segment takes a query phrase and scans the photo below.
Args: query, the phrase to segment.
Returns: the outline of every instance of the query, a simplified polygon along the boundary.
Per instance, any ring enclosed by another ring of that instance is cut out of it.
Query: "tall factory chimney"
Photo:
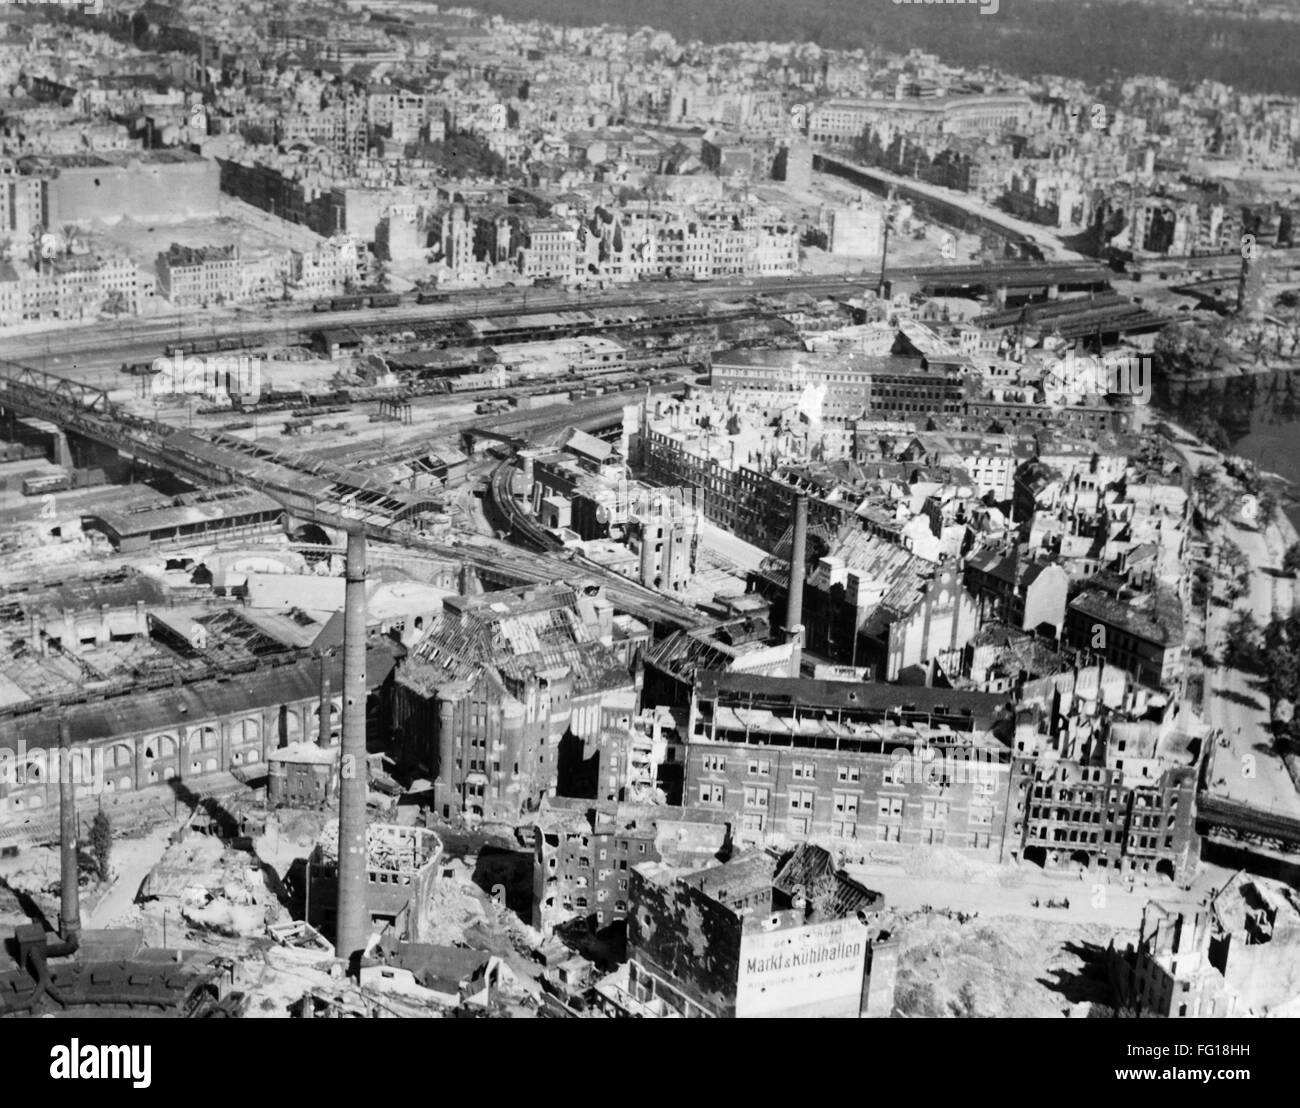
[[[808,498],[806,493],[797,490],[794,497],[794,514],[786,615],[784,632],[786,641],[794,644],[791,665],[791,677],[799,677],[803,639],[802,609],[803,589],[806,572],[808,514]]]
[[[342,738],[340,766],[340,800],[336,956],[347,959],[365,947],[369,921],[366,907],[367,853],[366,800],[367,796],[366,727],[366,546],[364,530],[349,530],[345,579]]]
[[[331,747],[332,731],[332,694],[331,681],[327,667],[327,655],[321,654],[321,686],[318,711],[318,729],[317,746],[323,749]]]
[[[1238,283],[1236,310],[1238,315],[1252,321],[1258,321],[1262,319],[1266,309],[1266,295],[1262,251],[1261,247],[1253,242],[1244,248]]]
[[[81,926],[79,892],[78,836],[71,728],[66,718],[59,718],[59,771],[61,875],[60,935],[74,950],[79,940]]]

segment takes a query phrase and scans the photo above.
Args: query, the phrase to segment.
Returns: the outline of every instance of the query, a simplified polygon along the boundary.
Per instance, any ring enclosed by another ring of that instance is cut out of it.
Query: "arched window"
[[[147,762],[175,757],[178,747],[177,739],[171,735],[163,735],[155,736],[148,740],[144,748],[143,757]]]

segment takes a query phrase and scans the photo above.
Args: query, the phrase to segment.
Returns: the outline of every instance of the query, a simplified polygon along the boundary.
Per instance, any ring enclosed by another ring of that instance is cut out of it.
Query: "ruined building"
[[[401,939],[420,941],[443,847],[440,838],[427,829],[372,822],[366,829],[367,854],[365,873],[366,934],[384,930]],[[337,917],[339,853],[338,823],[330,822],[307,863],[305,913],[307,921],[327,935],[334,934]]]
[[[1102,663],[1025,683],[1015,734],[1007,854],[1048,867],[1072,865],[1125,878],[1165,876],[1181,882],[1193,875],[1201,852],[1195,825],[1196,769],[1201,740],[1181,729],[1180,701],[1142,687],[1118,667]]]
[[[1300,905],[1294,890],[1259,878],[1245,879],[1238,873],[1199,909],[1189,914],[1152,902],[1145,907],[1139,939],[1121,954],[1110,948],[1118,1003],[1143,1015],[1176,1018],[1295,1016],[1300,986]]]
[[[450,597],[398,674],[394,708],[397,742],[404,759],[436,774],[435,809],[443,817],[514,820],[537,807],[543,796],[617,794],[622,762],[614,767],[610,735],[628,734],[639,694],[628,665],[633,647],[627,640],[627,625],[615,620],[612,607],[598,590],[581,591],[559,583],[464,597]],[[604,737],[607,757],[599,756]]]
[[[692,811],[676,807],[621,804],[558,797],[545,799],[533,825],[534,865],[532,925],[548,933],[561,921],[584,918],[602,929],[627,916],[631,868],[645,861],[706,862],[729,853],[730,823],[723,813]]]
[[[595,987],[606,1009],[616,1014],[650,1017],[681,1016],[714,1018],[887,1017],[892,1013],[898,943],[874,923],[885,899],[836,869],[829,854],[818,846],[804,845],[782,860],[768,852],[752,852],[703,869],[682,870],[650,862],[632,869],[627,963]]]

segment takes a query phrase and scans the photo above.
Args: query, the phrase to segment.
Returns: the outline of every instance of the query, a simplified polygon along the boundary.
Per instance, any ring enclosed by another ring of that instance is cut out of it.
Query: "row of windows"
[[[1162,847],[1159,836],[1129,836],[1119,830],[1099,832],[1084,831],[1076,828],[1051,827],[1041,825],[1029,827],[1028,838],[1061,843],[1074,843],[1088,845],[1126,845],[1132,849],[1153,850],[1172,850],[1174,846],[1173,836],[1165,836]]]

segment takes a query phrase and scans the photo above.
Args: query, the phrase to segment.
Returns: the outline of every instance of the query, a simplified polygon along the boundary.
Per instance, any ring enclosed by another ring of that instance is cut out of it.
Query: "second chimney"
[[[340,764],[340,799],[336,942],[336,956],[347,959],[364,948],[369,928],[366,894],[368,864],[366,803],[367,795],[366,722],[367,681],[366,676],[366,544],[364,531],[357,530],[348,533],[345,587],[342,736]]]
[[[803,643],[802,603],[806,572],[808,513],[808,497],[803,491],[797,491],[794,496],[794,515],[785,625],[785,640],[794,644],[791,666],[791,676],[798,677]]]
[[[74,762],[70,724],[65,717],[59,720],[59,771],[61,870],[60,934],[66,943],[77,944],[81,929],[79,893],[78,828],[73,769]]]

